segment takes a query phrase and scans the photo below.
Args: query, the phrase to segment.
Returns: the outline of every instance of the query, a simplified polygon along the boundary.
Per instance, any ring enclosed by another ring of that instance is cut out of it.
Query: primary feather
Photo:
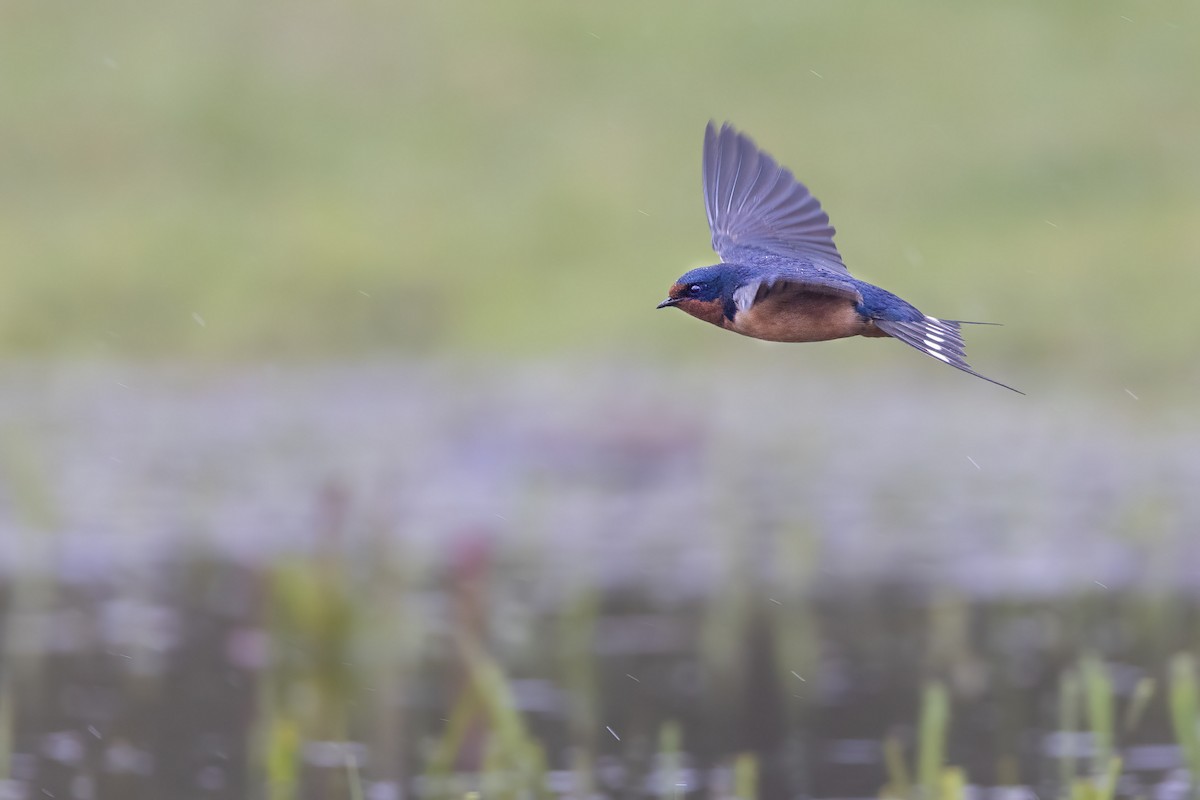
[[[833,241],[835,231],[817,199],[786,169],[781,167],[767,154],[759,150],[749,138],[725,123],[719,130],[710,122],[706,128],[703,164],[705,202],[714,250],[727,262],[744,262],[756,250],[796,259],[804,259],[836,271],[848,272]]]

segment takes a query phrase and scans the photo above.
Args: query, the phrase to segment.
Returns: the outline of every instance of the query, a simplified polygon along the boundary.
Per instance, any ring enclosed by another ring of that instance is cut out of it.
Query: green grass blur
[[[1129,386],[1197,379],[1190,365],[1200,340],[1188,299],[1200,293],[1200,47],[1200,5],[1184,2],[844,3],[512,3],[131,2],[73,5],[17,0],[0,9],[0,82],[5,94],[0,150],[0,354],[183,357],[221,360],[434,352],[494,355],[621,354],[668,358],[741,358],[760,351],[744,341],[652,307],[685,268],[712,261],[699,186],[700,142],[706,120],[733,120],[809,184],[830,212],[850,268],[940,316],[1003,321],[1008,327],[971,332],[976,361],[984,373],[1064,372]],[[861,368],[897,354],[873,345],[841,343],[804,357]]]

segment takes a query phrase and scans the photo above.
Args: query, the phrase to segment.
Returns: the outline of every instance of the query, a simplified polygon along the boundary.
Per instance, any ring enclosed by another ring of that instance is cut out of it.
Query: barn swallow
[[[808,189],[745,136],[726,123],[718,131],[710,121],[705,132],[703,159],[704,198],[713,246],[722,263],[692,270],[678,278],[659,308],[676,307],[697,318],[748,337],[781,342],[814,342],[855,336],[895,338],[936,359],[965,372],[1018,393],[1023,392],[975,372],[966,361],[960,327],[967,322],[930,317],[896,295],[851,276],[834,243],[829,217]]]

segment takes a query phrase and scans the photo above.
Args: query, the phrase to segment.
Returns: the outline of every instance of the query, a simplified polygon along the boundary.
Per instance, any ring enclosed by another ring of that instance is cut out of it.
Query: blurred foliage
[[[812,186],[839,228],[839,245],[852,269],[939,315],[1007,322],[1007,328],[974,336],[984,361],[1060,365],[1128,386],[1175,377],[1200,343],[1198,328],[1168,300],[1200,291],[1200,107],[1195,94],[1200,6],[1180,0],[1149,5],[1121,2],[859,5],[831,1],[740,6],[686,2],[578,4],[182,2],[65,5],[18,0],[0,8],[0,64],[6,109],[0,140],[0,351],[15,354],[300,357],[412,351],[499,354],[645,351],[667,357],[747,357],[748,343],[652,309],[674,277],[690,266],[712,262],[699,187],[700,139],[707,119],[733,120]],[[872,364],[893,353],[862,345],[807,348],[804,357]]]
[[[1198,699],[1195,657],[1189,653],[1180,653],[1173,657],[1169,666],[1169,690],[1168,705],[1176,740],[1180,748],[1184,762],[1192,776],[1200,775],[1200,703]],[[1200,781],[1193,780],[1191,795],[1194,799],[1200,796]]]
[[[923,797],[932,797],[936,795],[945,765],[945,753],[950,714],[950,700],[945,686],[937,682],[930,682],[923,690],[921,714],[918,724],[918,749],[916,773]]]
[[[1093,771],[1099,775],[1112,759],[1115,751],[1115,736],[1114,723],[1116,699],[1108,667],[1098,653],[1091,653],[1081,658],[1080,669],[1081,681],[1088,721],[1094,749],[1093,762]]]

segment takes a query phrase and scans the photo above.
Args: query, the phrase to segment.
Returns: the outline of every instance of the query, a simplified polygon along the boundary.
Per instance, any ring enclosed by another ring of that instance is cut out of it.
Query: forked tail
[[[965,347],[960,330],[961,324],[975,324],[956,320],[945,320],[925,315],[922,320],[904,321],[873,319],[874,325],[884,332],[929,356],[944,362],[967,373],[1022,395],[1021,391],[974,371],[965,360]]]

